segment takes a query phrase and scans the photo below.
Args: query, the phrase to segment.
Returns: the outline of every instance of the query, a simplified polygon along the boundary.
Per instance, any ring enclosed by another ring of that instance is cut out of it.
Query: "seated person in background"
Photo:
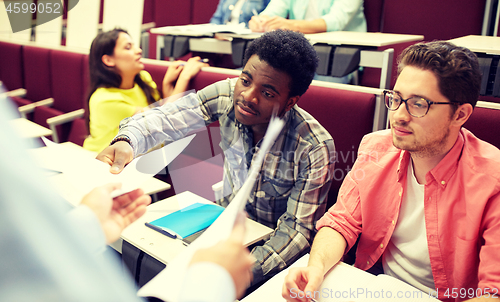
[[[161,99],[156,85],[148,72],[143,70],[145,65],[140,61],[142,50],[135,45],[126,31],[119,29],[115,29],[100,34],[95,38],[91,46],[89,58],[90,83],[87,120],[90,135],[84,142],[83,148],[100,153],[104,149],[118,132],[119,121],[143,110],[149,105]],[[202,67],[208,65],[197,61],[200,57],[193,57],[185,64],[179,61],[172,64],[166,72],[162,85],[164,98],[186,91],[190,80],[199,72]]]
[[[270,0],[256,0],[252,1],[244,0],[220,0],[218,4],[217,8],[214,14],[210,20],[210,23],[217,24],[231,24],[236,25],[244,22],[248,28],[248,23],[251,18],[254,14],[254,12],[259,13],[267,6]]]
[[[385,102],[388,109],[391,129],[368,134],[360,143],[358,159],[342,184],[336,203],[317,224],[319,230],[312,247],[308,267],[291,270],[283,287],[283,297],[289,301],[303,301],[307,299],[291,299],[291,289],[313,292],[321,285],[324,275],[355,243],[359,236],[355,266],[366,271],[378,266],[383,272],[406,282],[413,286],[442,300],[461,300],[477,298],[498,297],[500,280],[500,150],[478,138],[461,126],[468,120],[479,97],[481,74],[476,55],[469,50],[446,42],[439,41],[412,45],[401,54],[398,70],[399,75],[393,91],[385,91]]]
[[[111,243],[119,239],[122,230],[144,214],[151,199],[139,189],[113,199],[110,193],[121,186],[117,184],[110,184],[95,189],[85,196],[79,206],[73,207],[53,190],[27,152],[27,147],[11,128],[8,120],[15,118],[14,108],[7,100],[3,99],[0,90],[0,148],[4,150],[0,159],[0,230],[2,241],[0,248],[0,301],[134,301],[139,302],[133,282],[124,272],[119,261],[105,252],[105,243]],[[242,244],[244,225],[237,223],[229,239],[195,253],[183,283],[185,288],[178,301],[192,301],[193,284],[199,287],[198,278],[203,278],[203,285],[212,289],[203,291],[196,301],[232,302],[243,293],[250,281],[251,267],[254,261],[247,249]]]
[[[366,20],[363,11],[363,0],[315,0],[303,1],[281,0],[271,0],[266,9],[257,16],[254,16],[249,22],[249,28],[255,32],[264,32],[279,29],[286,29],[301,32],[305,34],[309,34],[334,31],[350,31],[367,32],[367,27]],[[353,80],[354,73],[341,77],[336,77],[319,75],[315,75],[314,79],[323,81],[347,84]]]
[[[279,29],[287,29],[308,34],[335,31],[350,31],[367,32],[367,27],[366,20],[363,11],[363,0],[315,0],[303,1],[281,0],[271,0],[266,9],[257,16],[253,16],[249,22],[249,27],[252,31],[259,32],[264,32]]]
[[[285,268],[308,251],[315,233],[314,224],[324,214],[328,193],[332,180],[335,157],[334,143],[330,135],[312,116],[296,105],[302,94],[306,92],[313,78],[318,62],[314,48],[302,34],[291,31],[276,30],[265,34],[252,42],[246,51],[243,71],[239,78],[223,80],[182,98],[173,103],[169,103],[122,121],[119,133],[110,146],[101,152],[96,158],[111,165],[111,172],[118,173],[135,157],[160,144],[171,142],[181,138],[190,131],[204,127],[212,122],[219,121],[222,140],[220,144],[225,156],[223,199],[216,202],[225,206],[231,201],[247,177],[248,169],[267,129],[273,111],[287,123],[265,159],[258,179],[246,205],[246,211],[251,219],[275,229],[270,238],[262,245],[253,248],[252,253],[257,260],[253,267],[253,285]]]

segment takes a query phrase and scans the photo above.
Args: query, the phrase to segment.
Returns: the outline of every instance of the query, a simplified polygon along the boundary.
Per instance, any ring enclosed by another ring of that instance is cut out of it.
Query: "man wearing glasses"
[[[445,42],[432,42],[412,45],[401,54],[399,65],[399,75],[393,91],[385,91],[385,102],[389,111],[390,129],[367,135],[360,144],[357,161],[343,183],[336,203],[317,224],[318,232],[312,246],[308,267],[291,270],[283,286],[283,297],[289,301],[308,301],[306,294],[319,290],[325,273],[346,254],[359,238],[355,266],[364,270],[383,268],[384,272],[442,300],[458,300],[496,298],[500,297],[500,150],[477,138],[462,126],[472,113],[478,97],[481,79],[477,58],[470,50]]]

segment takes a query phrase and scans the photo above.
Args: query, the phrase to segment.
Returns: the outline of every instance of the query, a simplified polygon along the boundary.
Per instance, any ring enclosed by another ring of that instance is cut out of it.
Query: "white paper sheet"
[[[314,298],[319,302],[330,302],[349,301],[362,302],[369,301],[373,302],[382,301],[392,301],[419,302],[423,301],[434,302],[440,302],[429,294],[421,291],[393,277],[383,274],[376,276],[344,263],[340,262],[327,273],[321,286],[316,292],[311,292],[307,295]],[[240,302],[285,301],[282,297],[282,288],[285,278],[288,274],[291,268],[307,266],[310,254],[306,254],[298,260],[290,267],[280,272]],[[293,297],[298,297],[298,289],[294,289],[289,293]]]
[[[193,255],[198,249],[207,248],[212,246],[220,241],[228,238],[232,230],[238,213],[243,211],[249,195],[260,172],[264,157],[276,140],[284,125],[284,121],[274,118],[270,122],[265,136],[257,157],[250,168],[249,175],[242,187],[238,192],[229,205],[219,217],[209,228],[182,253],[171,262],[154,278],[139,290],[138,295],[145,297],[156,297],[165,301],[169,301],[173,302],[178,301],[179,292],[186,272]]]
[[[42,138],[47,147],[58,156],[61,160],[57,166],[57,170],[61,172],[66,180],[73,188],[77,192],[72,192],[72,199],[77,198],[75,195],[82,197],[96,187],[111,183],[122,183],[122,189],[113,191],[112,196],[115,197],[139,188],[144,182],[155,175],[166,166],[184,150],[194,137],[195,133],[191,136],[178,140],[163,147],[136,158],[127,165],[120,174],[113,174],[109,172],[110,166],[104,162],[84,156],[82,157],[69,157],[68,154],[75,154],[73,148],[57,144],[49,140]]]
[[[193,31],[191,32],[210,33],[226,33],[245,34],[249,34],[253,32],[246,27],[245,23],[235,24],[201,24],[178,26],[174,26],[162,27],[162,29],[167,30],[177,30],[182,32],[186,32]]]

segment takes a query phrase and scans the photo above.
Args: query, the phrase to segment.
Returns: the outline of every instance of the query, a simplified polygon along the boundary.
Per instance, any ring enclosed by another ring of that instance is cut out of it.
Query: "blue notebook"
[[[215,221],[224,210],[224,208],[215,204],[196,203],[146,224],[149,227],[172,238],[178,238],[182,239],[208,227]]]

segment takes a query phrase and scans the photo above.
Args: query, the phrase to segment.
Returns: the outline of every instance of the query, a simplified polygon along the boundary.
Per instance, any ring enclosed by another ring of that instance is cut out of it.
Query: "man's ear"
[[[289,111],[298,101],[300,98],[300,96],[296,96],[289,98],[285,107],[285,112]]]
[[[456,111],[453,117],[453,123],[460,127],[468,120],[473,111],[473,108],[471,104],[467,103],[460,105]]]
[[[115,62],[113,57],[108,55],[103,55],[102,57],[102,61],[105,65],[109,67],[113,67],[115,66]]]

